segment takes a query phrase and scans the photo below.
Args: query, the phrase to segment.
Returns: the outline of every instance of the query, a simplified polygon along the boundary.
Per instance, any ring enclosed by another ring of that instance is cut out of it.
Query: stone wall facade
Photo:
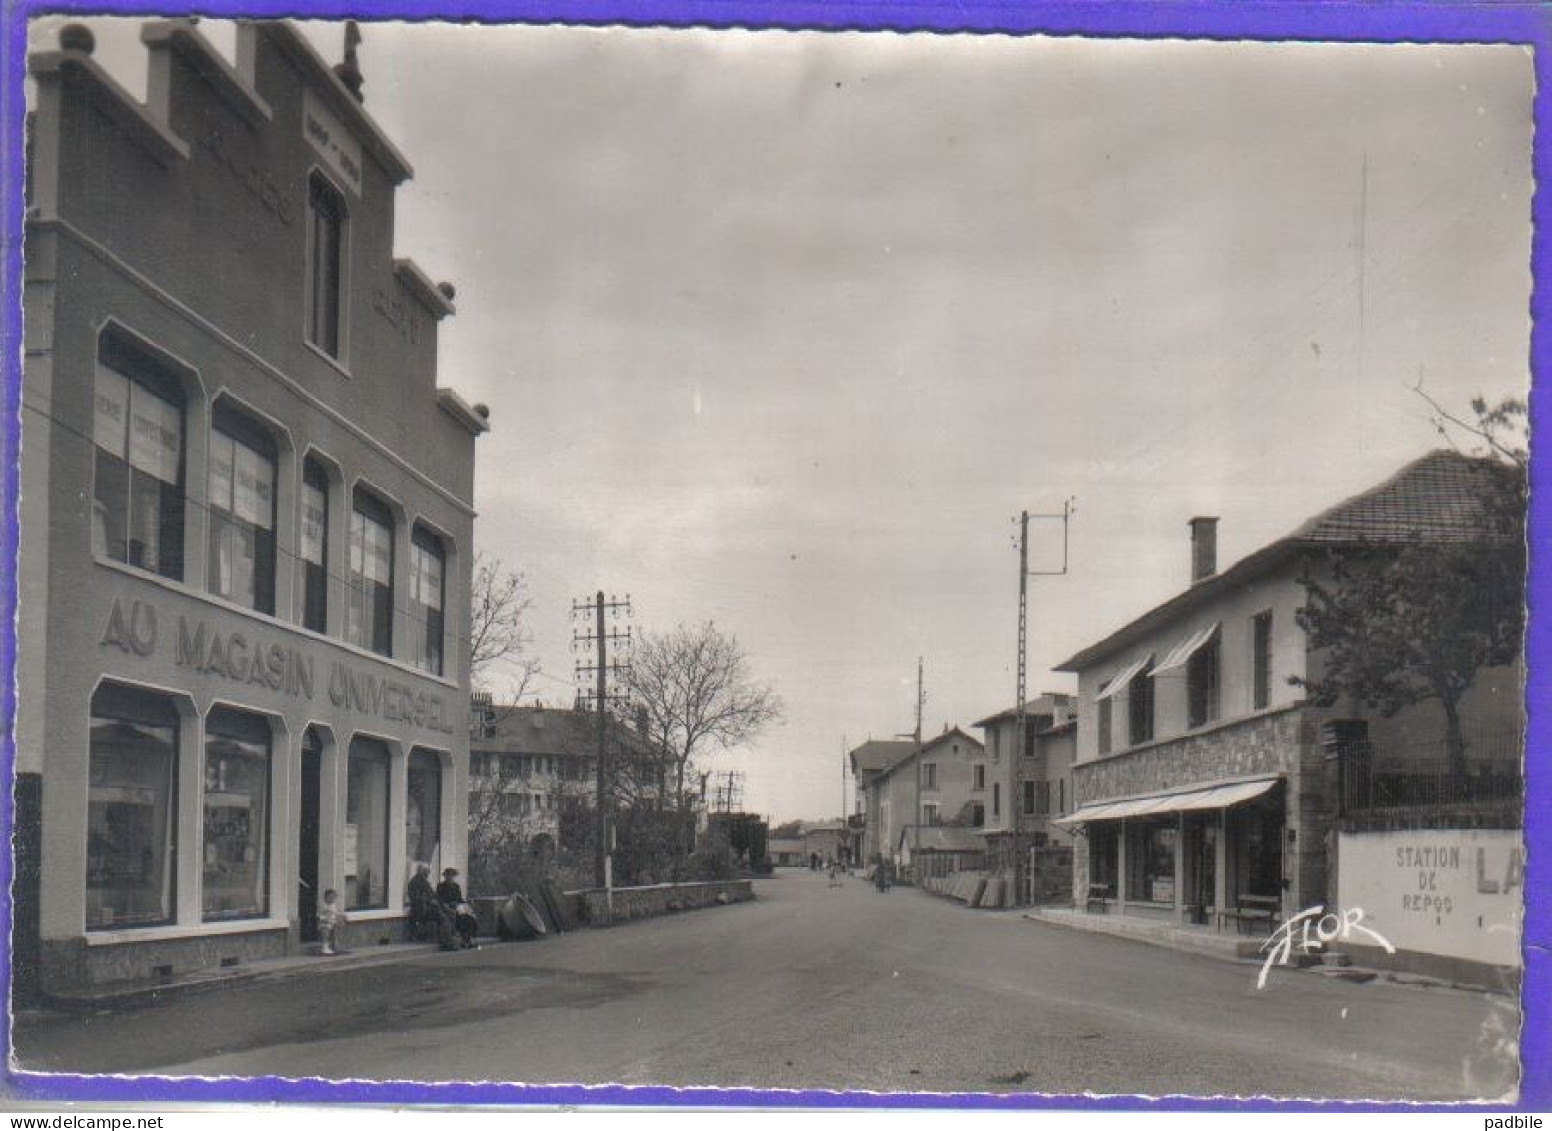
[[[566,895],[580,897],[583,919],[588,925],[603,926],[685,910],[693,910],[721,904],[749,901],[755,898],[751,880],[735,880],[614,888],[610,899],[604,889],[590,889]]]

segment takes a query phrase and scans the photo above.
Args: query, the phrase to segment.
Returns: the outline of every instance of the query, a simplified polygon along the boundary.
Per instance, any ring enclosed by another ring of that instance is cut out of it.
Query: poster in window
[[[234,441],[219,433],[212,433],[208,458],[209,468],[209,500],[211,505],[230,511],[233,488],[234,464]]]
[[[300,550],[303,561],[320,566],[324,565],[324,535],[326,519],[326,502],[323,491],[310,484],[303,484],[301,515]]]
[[[358,844],[359,826],[354,823],[346,823],[343,841],[343,871],[346,876],[353,876],[357,874],[358,862]]]
[[[131,466],[165,483],[176,485],[180,463],[182,422],[180,410],[138,384],[131,383],[130,393],[129,461]]]
[[[96,376],[94,423],[94,439],[98,447],[122,459],[126,457],[126,424],[130,380],[110,369],[99,365]]]
[[[274,517],[273,498],[274,467],[272,461],[242,444],[235,444],[233,512],[240,519],[264,530],[272,530]]]

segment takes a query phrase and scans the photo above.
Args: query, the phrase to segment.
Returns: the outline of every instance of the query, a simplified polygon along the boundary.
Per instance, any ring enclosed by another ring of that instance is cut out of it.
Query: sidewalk
[[[1035,908],[1024,913],[1024,918],[1034,921],[1051,923],[1073,929],[1130,938],[1171,948],[1233,961],[1257,961],[1264,939],[1254,937],[1227,935],[1202,927],[1187,926],[1168,921],[1146,919],[1121,915],[1097,915],[1070,908]]]
[[[253,962],[237,967],[193,971],[164,978],[115,982],[46,994],[30,1011],[88,1012],[139,1007],[187,995],[278,977],[299,977],[383,965],[442,952],[438,944],[433,943],[394,943],[361,948],[330,956],[321,956],[312,943],[303,953]],[[492,938],[480,938],[477,945],[484,947],[506,942]]]

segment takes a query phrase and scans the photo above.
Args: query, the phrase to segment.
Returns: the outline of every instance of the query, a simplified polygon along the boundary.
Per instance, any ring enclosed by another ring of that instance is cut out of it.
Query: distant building
[[[916,751],[915,741],[870,740],[850,751],[848,755],[854,782],[856,813],[849,820],[854,842],[858,842],[860,833],[860,863],[865,863],[885,852],[888,846],[887,838],[881,837],[881,784],[887,771]]]
[[[868,825],[862,864],[872,860],[868,845],[878,844],[876,851],[893,860],[899,855],[899,832],[903,827],[949,825],[982,829],[990,818],[1001,814],[1007,802],[1004,786],[989,774],[986,754],[981,742],[955,726],[922,743],[870,743],[852,752],[854,766],[871,761],[885,765],[858,778],[859,797],[866,797]]]
[[[1067,843],[1073,834],[1054,820],[1070,810],[1072,801],[1072,765],[1076,747],[1076,699],[1063,693],[1045,693],[1026,703],[1023,749],[1017,750],[1017,710],[1010,708],[973,724],[985,734],[984,745],[989,765],[1009,782],[1009,791],[1017,803],[1002,810],[995,825],[989,824],[986,832],[1017,832],[1035,843]]]
[[[463,864],[469,670],[460,626],[468,623],[475,444],[488,415],[436,381],[438,323],[453,313],[452,291],[395,254],[394,202],[412,169],[346,83],[288,23],[240,23],[234,67],[189,19],[146,23],[149,100],[136,101],[95,61],[89,30],[67,26],[57,49],[29,57],[37,108],[29,123],[25,296],[27,313],[20,513],[14,966],[18,988],[60,988],[286,955],[314,937],[320,892],[337,888],[358,942],[400,936],[410,861]]]
[[[1399,947],[1452,959],[1513,966],[1518,960],[1518,903],[1523,881],[1519,835],[1522,675],[1520,665],[1480,671],[1463,702],[1469,766],[1458,781],[1446,773],[1440,705],[1426,701],[1386,719],[1360,706],[1316,710],[1289,677],[1317,676],[1322,662],[1296,619],[1307,598],[1300,569],[1328,552],[1378,554],[1420,542],[1472,542],[1484,533],[1476,461],[1446,450],[1422,457],[1376,487],[1331,508],[1220,573],[1215,567],[1216,518],[1192,519],[1191,586],[1057,666],[1079,678],[1077,759],[1072,770],[1076,808],[1059,821],[1076,831],[1074,898],[1079,908],[1264,935],[1279,920],[1320,904],[1356,906]]]

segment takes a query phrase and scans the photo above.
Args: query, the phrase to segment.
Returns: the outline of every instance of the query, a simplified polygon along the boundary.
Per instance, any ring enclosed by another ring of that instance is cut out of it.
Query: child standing
[[[322,902],[318,910],[318,921],[322,943],[321,954],[326,956],[347,953],[343,948],[338,946],[338,933],[341,926],[347,921],[344,912],[338,908],[338,892],[334,889],[328,889],[324,893]]]

